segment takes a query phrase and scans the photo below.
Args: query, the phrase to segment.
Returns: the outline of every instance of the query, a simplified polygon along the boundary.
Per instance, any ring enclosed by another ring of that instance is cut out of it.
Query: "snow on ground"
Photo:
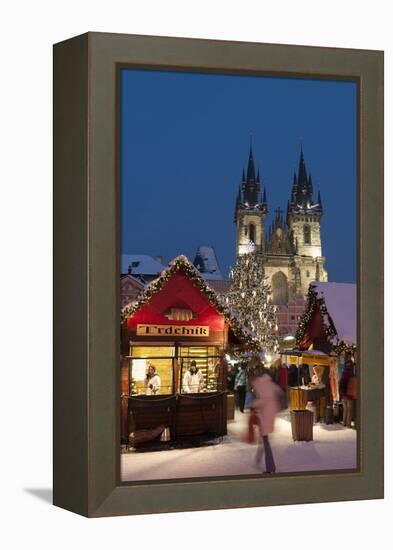
[[[121,455],[121,475],[122,481],[200,477],[259,474],[262,470],[255,465],[256,445],[250,445],[241,441],[245,432],[248,415],[236,411],[236,420],[228,423],[228,435],[224,437],[221,444],[185,449],[177,449],[148,452],[132,452]],[[276,464],[277,472],[299,472],[320,470],[349,469],[356,468],[356,430],[337,424],[328,425],[320,424],[314,425],[314,440],[310,442],[293,442],[289,417],[287,410],[277,418],[275,431],[270,438]]]

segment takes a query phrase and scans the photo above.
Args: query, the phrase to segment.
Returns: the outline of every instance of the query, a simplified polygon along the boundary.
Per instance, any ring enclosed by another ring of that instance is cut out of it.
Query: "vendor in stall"
[[[313,367],[313,374],[311,379],[311,383],[315,385],[319,385],[320,384],[320,380],[317,371],[315,364]]]
[[[160,392],[161,381],[160,377],[156,371],[156,368],[151,364],[149,364],[147,369],[146,376],[144,381],[145,393],[147,395],[156,395]]]
[[[192,359],[190,366],[188,370],[185,374],[183,380],[183,393],[198,393],[202,391],[204,387],[204,383],[203,376],[202,372],[197,368],[196,361]]]

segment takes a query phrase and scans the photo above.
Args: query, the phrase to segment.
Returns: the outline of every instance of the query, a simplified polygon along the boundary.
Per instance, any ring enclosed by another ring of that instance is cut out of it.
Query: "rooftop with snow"
[[[323,298],[329,315],[332,320],[337,333],[338,340],[342,341],[348,344],[356,344],[357,326],[357,285],[350,283],[320,282],[315,282],[310,285],[319,298]]]

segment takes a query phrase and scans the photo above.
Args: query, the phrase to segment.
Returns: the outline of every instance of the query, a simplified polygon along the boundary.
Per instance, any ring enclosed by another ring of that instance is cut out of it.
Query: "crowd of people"
[[[227,389],[235,394],[236,407],[242,413],[249,410],[249,434],[252,434],[253,424],[259,432],[259,443],[256,458],[257,464],[261,463],[263,456],[265,456],[265,473],[271,473],[275,471],[273,454],[268,436],[274,431],[274,421],[278,412],[286,408],[287,392],[290,388],[302,384],[322,385],[326,391],[343,408],[342,421],[345,427],[352,427],[355,420],[356,402],[356,365],[350,357],[346,359],[341,377],[337,381],[337,392],[332,390],[332,378],[329,368],[322,368],[322,377],[315,367],[304,365],[299,370],[294,364],[289,367],[282,365],[267,369],[263,365],[258,358],[253,358],[249,361],[243,361],[238,364],[229,367],[227,377]]]
[[[254,425],[258,434],[258,443],[256,457],[256,463],[260,467],[264,457],[264,473],[273,473],[276,469],[272,450],[268,436],[273,432],[276,414],[287,407],[287,398],[286,389],[299,384],[299,377],[303,384],[307,382],[313,384],[326,383],[326,389],[330,394],[331,388],[329,381],[329,369],[322,370],[326,373],[327,380],[321,380],[316,368],[309,369],[308,365],[303,365],[301,371],[295,367],[297,372],[290,368],[282,365],[267,369],[257,355],[250,359],[241,361],[234,365],[229,365],[224,361],[219,362],[216,368],[217,386],[218,391],[225,389],[235,394],[237,409],[243,414],[246,410],[250,413],[248,422],[249,434],[253,433]],[[343,424],[347,427],[351,427],[355,418],[356,388],[356,367],[352,359],[348,358],[345,362],[344,368],[339,382],[337,395],[343,407]],[[192,360],[182,379],[182,392],[187,393],[198,393],[204,390],[205,384],[203,374],[197,367],[196,361]],[[149,364],[147,369],[145,381],[145,395],[159,395],[161,382],[160,377],[153,365]]]

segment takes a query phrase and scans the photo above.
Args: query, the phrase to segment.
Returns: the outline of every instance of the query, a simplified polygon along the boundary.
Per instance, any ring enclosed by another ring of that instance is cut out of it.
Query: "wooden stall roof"
[[[179,256],[172,261],[159,277],[148,285],[135,303],[122,308],[122,319],[128,324],[137,322],[142,323],[149,321],[158,323],[163,321],[166,308],[171,307],[188,307],[197,314],[195,321],[191,321],[186,324],[198,324],[205,321],[212,323],[217,330],[223,330],[225,322],[228,326],[231,343],[246,345],[258,349],[258,343],[251,332],[244,327],[235,316],[222,302],[215,292],[207,283],[199,272],[185,256]]]
[[[300,320],[296,336],[296,344],[298,348],[305,350],[312,344],[314,349],[328,352],[333,349],[337,351],[348,348],[356,348],[356,285],[347,283],[330,283],[312,282],[309,288],[307,306]]]

